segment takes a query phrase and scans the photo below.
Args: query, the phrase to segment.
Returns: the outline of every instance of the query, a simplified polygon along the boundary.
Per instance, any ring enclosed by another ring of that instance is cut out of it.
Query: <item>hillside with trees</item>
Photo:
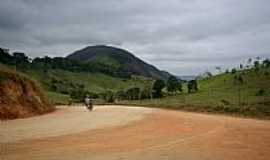
[[[83,49],[77,51],[67,56],[67,59],[72,60],[79,62],[83,62],[85,64],[91,64],[95,70],[100,70],[105,73],[115,76],[122,77],[129,77],[133,75],[137,75],[150,78],[157,79],[161,79],[166,80],[170,75],[169,73],[162,71],[158,70],[157,68],[152,65],[148,64],[140,59],[136,57],[130,52],[126,50],[110,46],[99,45],[97,46],[89,46]]]
[[[90,62],[82,62],[77,60],[73,60],[69,58],[57,57],[52,58],[47,56],[41,58],[37,57],[31,60],[25,53],[18,52],[10,53],[5,49],[0,49],[0,62],[10,68],[10,69],[17,70],[26,74],[36,80],[40,82],[53,103],[58,104],[65,104],[73,102],[80,102],[87,93],[93,98],[98,98],[110,102],[113,100],[108,100],[110,96],[114,99],[134,99],[151,97],[152,93],[151,90],[152,84],[156,74],[151,74],[153,68],[153,73],[165,74],[161,79],[166,79],[166,74],[145,63],[135,57],[129,53],[120,53],[127,57],[127,59],[132,58],[128,63],[132,63],[132,60],[137,61],[145,66],[146,68],[141,69],[150,74],[142,77],[140,74],[144,75],[144,73],[140,73],[132,70],[128,71],[130,67],[125,67],[126,71],[117,72],[112,66],[108,66],[107,62],[102,63],[98,61]],[[150,70],[146,69],[150,66]],[[140,66],[136,67],[140,69]],[[117,97],[114,95],[120,95]],[[122,63],[118,62],[122,65]]]
[[[205,73],[192,80],[182,80],[177,77],[170,75],[167,79],[150,76],[141,76],[132,71],[127,74],[114,68],[121,68],[126,65],[120,58],[114,58],[115,54],[121,58],[122,54],[101,52],[101,57],[94,52],[102,50],[105,48],[100,46],[97,48],[86,48],[67,57],[70,58],[54,57],[55,58],[47,57],[30,59],[24,53],[16,52],[10,55],[7,50],[1,50],[0,61],[12,69],[18,70],[26,74],[32,78],[40,82],[53,104],[67,104],[75,102],[81,102],[87,94],[101,103],[110,103],[140,105],[147,106],[186,110],[190,111],[211,112],[232,114],[257,117],[270,117],[270,111],[269,107],[270,103],[270,63],[269,59],[260,59],[262,58],[248,59],[247,64],[239,64],[239,66],[223,72],[221,67],[216,67],[219,74],[214,75],[210,72]]]
[[[167,84],[167,89],[162,85],[156,85],[164,87],[158,94],[164,97],[150,100],[132,101],[122,101],[121,104],[129,104],[143,106],[156,107],[172,109],[177,109],[189,111],[207,112],[238,115],[252,117],[270,118],[270,63],[269,59],[260,59],[256,58],[254,59],[249,59],[246,64],[241,64],[237,67],[231,69],[217,75],[213,75],[208,73],[203,75],[204,76],[197,77],[197,81],[192,80],[187,82],[182,81],[182,92],[178,91],[177,90],[177,85],[172,85]],[[173,78],[169,78],[169,81],[174,82]],[[173,94],[168,91],[177,91]]]

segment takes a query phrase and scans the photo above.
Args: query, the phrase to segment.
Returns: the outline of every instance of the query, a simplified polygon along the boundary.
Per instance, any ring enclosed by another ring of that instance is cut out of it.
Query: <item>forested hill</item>
[[[117,75],[123,76],[132,75],[138,75],[146,77],[150,77],[156,79],[163,79],[163,80],[167,79],[170,75],[169,73],[162,71],[158,70],[157,68],[152,65],[148,64],[140,59],[136,57],[131,53],[128,51],[122,49],[109,46],[99,45],[97,46],[89,46],[81,50],[76,51],[73,53],[67,56],[68,59],[90,64],[94,64],[98,66],[103,66],[109,70],[108,72],[112,72]]]

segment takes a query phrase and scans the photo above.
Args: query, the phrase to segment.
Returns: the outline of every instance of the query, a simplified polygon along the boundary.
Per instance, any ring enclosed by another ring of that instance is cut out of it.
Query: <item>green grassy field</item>
[[[238,72],[234,74],[230,73],[214,76],[210,78],[199,81],[199,91],[195,93],[188,94],[185,88],[184,93],[182,93],[175,96],[167,97],[159,99],[146,100],[134,101],[122,101],[118,103],[122,104],[137,105],[144,106],[165,108],[174,109],[179,109],[188,111],[209,112],[231,114],[253,117],[270,118],[270,69],[260,69],[260,71],[256,72],[254,70],[244,71]],[[234,76],[241,74],[244,80],[242,84],[235,84]],[[186,85],[183,87],[186,88]]]
[[[126,90],[133,87],[142,87],[147,79],[142,77],[133,77],[129,79],[125,79],[114,77],[99,73],[88,73],[84,72],[80,73],[66,71],[60,70],[53,70],[47,71],[45,74],[43,71],[39,70],[28,70],[24,71],[24,73],[30,76],[37,81],[40,82],[43,87],[47,92],[47,94],[50,100],[55,104],[67,104],[70,98],[69,94],[64,94],[57,92],[50,91],[51,80],[54,79],[67,83],[78,84],[83,85],[85,90],[98,94],[107,91],[113,91],[115,92],[121,90]]]

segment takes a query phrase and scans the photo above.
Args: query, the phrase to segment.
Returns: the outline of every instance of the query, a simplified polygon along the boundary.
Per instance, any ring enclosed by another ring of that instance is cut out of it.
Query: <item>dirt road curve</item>
[[[82,107],[64,107],[53,113],[32,118],[0,122],[0,159],[7,160],[27,159],[40,160],[54,159],[57,160],[91,160],[121,160],[125,159],[138,160],[148,160],[152,159],[159,160],[177,160],[181,159],[190,160],[253,160],[270,160],[270,121],[255,120],[213,115],[209,115],[156,109],[116,106],[103,106],[97,108],[92,112],[88,112]]]

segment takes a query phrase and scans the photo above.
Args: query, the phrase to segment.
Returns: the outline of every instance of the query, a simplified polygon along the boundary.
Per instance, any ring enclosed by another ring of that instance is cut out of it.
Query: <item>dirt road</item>
[[[83,160],[87,159],[96,160],[114,159],[121,160],[125,159],[144,160],[152,159],[161,160],[167,159],[171,160],[175,159],[196,160],[226,160],[230,159],[241,160],[268,160],[270,157],[270,121],[236,118],[224,116],[200,114],[166,110],[120,106],[104,106],[96,108],[93,112],[88,112],[82,107],[62,107],[56,112],[49,114],[32,118],[7,121],[0,122],[0,160],[26,159],[43,160],[47,159],[64,160]]]

